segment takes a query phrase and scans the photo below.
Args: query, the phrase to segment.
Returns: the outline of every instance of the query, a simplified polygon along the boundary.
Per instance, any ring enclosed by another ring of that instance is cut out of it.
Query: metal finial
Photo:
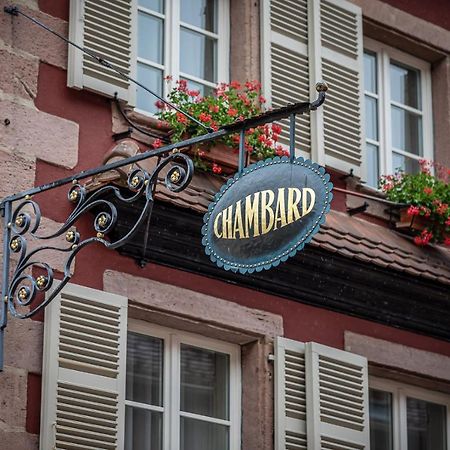
[[[328,89],[328,84],[324,81],[320,81],[315,84],[316,91],[321,92],[326,92]]]

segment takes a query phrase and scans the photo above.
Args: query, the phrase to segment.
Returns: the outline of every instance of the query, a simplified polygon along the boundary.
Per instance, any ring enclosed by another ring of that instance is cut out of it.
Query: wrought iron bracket
[[[78,253],[86,247],[100,244],[109,249],[116,249],[134,238],[138,230],[145,220],[150,221],[154,200],[155,187],[161,175],[166,188],[177,194],[189,186],[194,170],[193,162],[187,155],[180,153],[180,149],[216,140],[238,132],[243,138],[247,129],[290,117],[290,159],[295,157],[294,130],[296,115],[316,110],[325,101],[326,83],[317,83],[318,98],[312,102],[295,103],[223,127],[216,131],[209,130],[197,120],[121,72],[114,66],[90,51],[75,44],[14,6],[8,6],[3,11],[14,16],[21,15],[80,50],[155,96],[205,129],[206,134],[151,150],[39,186],[4,198],[0,203],[0,212],[3,218],[3,264],[0,315],[0,371],[3,370],[4,333],[9,315],[21,319],[29,318],[41,311],[57,296],[72,277],[73,263]],[[42,223],[41,210],[36,195],[68,185],[66,200],[73,205],[73,210],[55,232],[46,234]],[[114,240],[110,233],[117,221],[118,210],[113,202],[105,198],[105,193],[121,202],[131,204],[144,199],[139,216],[126,234]],[[124,194],[116,185],[106,185],[89,194],[83,180],[126,166],[132,168],[127,179],[128,194]],[[43,258],[47,251],[65,256],[60,281],[55,283],[55,269]],[[241,139],[239,154],[239,171],[243,170],[245,163],[244,139]],[[80,221],[83,217],[93,222],[91,232],[80,231]],[[139,163],[152,158],[157,158],[155,166],[151,171],[144,170]],[[54,243],[60,237],[64,242]]]
[[[230,134],[239,133],[244,134],[247,129],[289,117],[291,125],[295,122],[296,115],[311,111],[313,103],[296,103],[223,127],[217,131],[145,152],[33,188],[4,198],[0,204],[0,208],[3,219],[3,249],[2,302],[0,317],[0,371],[3,366],[3,338],[4,330],[7,325],[8,311],[11,316],[22,319],[31,317],[43,309],[57,296],[72,277],[72,268],[75,257],[84,248],[93,244],[101,244],[110,249],[115,249],[132,239],[145,220],[150,218],[154,201],[154,189],[161,171],[166,168],[167,172],[164,178],[164,185],[173,192],[180,192],[188,186],[192,178],[194,169],[192,161],[187,155],[179,152],[179,149],[219,139]],[[73,204],[73,210],[58,230],[50,234],[41,234],[41,211],[36,196],[47,191],[66,185],[70,186],[67,192],[67,200]],[[117,220],[117,207],[110,201],[102,198],[105,193],[112,193],[119,202],[132,203],[141,198],[145,199],[144,205],[138,219],[126,235],[115,241],[109,239],[108,234],[113,228]],[[88,195],[86,188],[82,181],[92,177],[125,166],[133,167],[127,182],[130,194],[126,197],[117,186],[107,185]],[[43,253],[49,251],[66,254],[62,278],[57,285],[54,281],[54,268],[40,258]],[[77,227],[77,222],[90,211],[95,211],[92,235],[82,236]],[[139,162],[155,157],[161,158],[152,172],[148,172],[140,167]],[[31,247],[28,241],[47,242],[62,236],[65,240],[66,245],[45,244]],[[244,166],[244,149],[241,145],[239,158],[241,171]],[[294,135],[291,128],[290,155],[294,157]],[[10,273],[11,259],[17,261],[14,268]]]

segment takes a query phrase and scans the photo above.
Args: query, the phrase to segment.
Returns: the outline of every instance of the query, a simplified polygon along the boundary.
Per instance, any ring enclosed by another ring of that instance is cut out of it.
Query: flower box
[[[157,116],[171,128],[170,138],[172,142],[178,142],[190,137],[203,135],[207,129],[217,130],[222,126],[259,115],[263,112],[261,105],[266,101],[261,94],[261,84],[257,81],[249,81],[243,84],[233,80],[230,84],[220,83],[213,94],[202,97],[199,91],[189,89],[186,80],[179,80],[168,96],[169,101],[180,110],[176,110],[161,102],[156,102],[159,109]],[[239,154],[238,150],[240,138],[240,134],[232,134],[221,137],[213,146],[203,147],[196,146],[189,150],[197,169],[224,175],[232,175],[238,168]],[[274,123],[246,129],[244,146],[246,158],[249,153],[253,160],[266,159],[276,155],[283,156],[289,152],[278,142],[282,130],[280,125]],[[180,112],[185,111],[190,117]]]
[[[450,173],[449,169],[436,163],[420,159],[420,172],[412,174],[399,171],[392,175],[381,176],[380,185],[388,200],[402,204],[410,205],[400,210],[400,221],[395,224],[397,229],[406,231],[415,236],[413,241],[418,245],[426,245],[431,242],[450,245],[450,187],[449,183]]]
[[[417,215],[411,215],[408,213],[410,206],[406,206],[400,209],[400,220],[396,224],[396,228],[405,231],[409,230],[413,232],[416,231],[422,231],[426,228],[430,226],[430,221],[428,217]]]

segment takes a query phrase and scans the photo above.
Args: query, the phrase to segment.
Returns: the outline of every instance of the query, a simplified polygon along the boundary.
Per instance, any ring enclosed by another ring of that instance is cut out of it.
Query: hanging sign
[[[324,222],[333,196],[331,192],[333,186],[324,168],[313,162],[300,158],[290,161],[288,157],[275,157],[249,166],[229,180],[218,192],[205,215],[202,230],[205,252],[219,267],[241,273],[250,273],[272,268],[292,257],[308,243]]]

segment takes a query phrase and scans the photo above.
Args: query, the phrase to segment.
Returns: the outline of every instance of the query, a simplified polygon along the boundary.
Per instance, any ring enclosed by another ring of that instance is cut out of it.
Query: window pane
[[[163,383],[162,379],[163,363],[163,340],[140,334],[129,332],[127,343],[127,365],[126,388],[126,399],[142,403],[150,404],[158,406],[162,406],[163,396]]]
[[[377,100],[371,97],[367,96],[365,97],[366,109],[366,137],[374,140],[378,141],[378,128],[377,105]]]
[[[229,450],[229,430],[227,426],[210,423],[198,420],[181,417],[180,430],[180,450]]]
[[[423,155],[422,136],[422,118],[419,116],[410,112],[397,107],[392,106],[391,120],[392,138],[392,146],[398,149],[421,156]]]
[[[396,63],[391,63],[390,67],[391,87],[391,99],[400,103],[419,109],[421,109],[420,78],[420,72],[416,70],[404,67]]]
[[[162,96],[162,88],[163,76],[161,70],[138,63],[137,74],[138,81],[161,96]],[[149,112],[154,113],[158,110],[155,106],[156,98],[146,91],[139,87],[137,87],[137,108]]]
[[[139,6],[145,7],[145,8],[161,13],[165,12],[164,11],[164,1],[162,0],[139,0]]]
[[[157,412],[150,411],[143,409],[126,406],[125,417],[125,448],[128,450],[162,450],[162,414]]]
[[[214,0],[183,0],[181,3],[181,21],[195,26],[212,32],[217,32],[217,2]]]
[[[181,410],[187,412],[223,419],[229,419],[229,355],[185,345],[181,345]]]
[[[140,12],[138,16],[138,57],[144,58],[148,60],[159,64],[163,64],[163,20],[144,13]]]
[[[445,427],[446,421],[446,410],[445,406],[424,401],[412,398],[407,398],[407,428],[408,450],[444,450],[447,448]]]
[[[366,91],[373,93],[377,93],[377,72],[376,55],[365,51],[364,56],[364,87]]]
[[[367,184],[372,187],[378,188],[379,170],[379,153],[378,146],[367,143],[366,145],[367,163]]]
[[[392,395],[388,392],[371,389],[370,388],[369,395],[370,437],[371,444],[370,446],[371,450],[393,450],[393,431],[392,408]]]
[[[200,96],[208,96],[213,94],[214,88],[211,87],[206,85],[189,80],[186,80],[188,84],[188,89],[191,90],[196,90],[200,91]]]
[[[393,168],[392,166],[393,171],[400,169],[407,173],[419,173],[420,169],[418,161],[412,158],[407,157],[403,155],[393,152],[392,155],[392,160]]]
[[[217,53],[217,43],[215,39],[203,35],[199,33],[188,30],[182,27],[180,34],[180,68],[182,72],[212,82],[217,82],[216,68],[217,60],[216,51]]]

